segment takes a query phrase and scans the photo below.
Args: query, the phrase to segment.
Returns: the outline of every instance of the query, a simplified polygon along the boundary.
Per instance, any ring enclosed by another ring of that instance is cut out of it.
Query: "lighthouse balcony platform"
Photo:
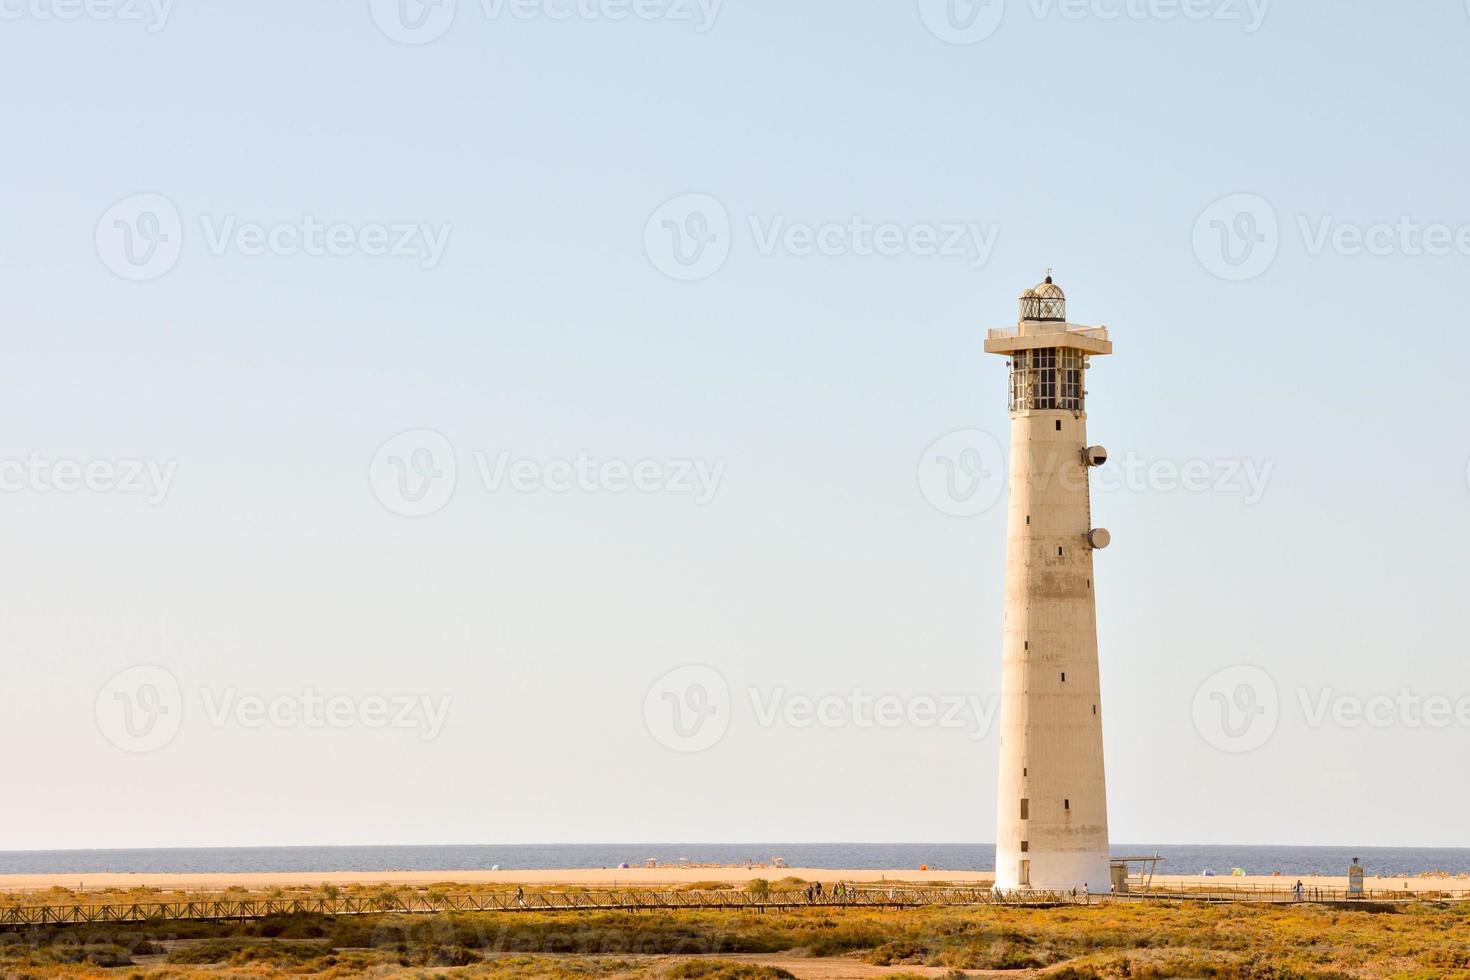
[[[989,329],[984,347],[986,352],[1005,354],[1017,351],[1051,347],[1066,347],[1080,350],[1089,354],[1104,355],[1111,354],[1113,349],[1106,327],[1096,327],[1067,323],[1027,321],[1014,328]]]

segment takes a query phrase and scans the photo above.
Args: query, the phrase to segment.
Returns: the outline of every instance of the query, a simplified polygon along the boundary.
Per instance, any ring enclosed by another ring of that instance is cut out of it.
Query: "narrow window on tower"
[[[1064,683],[1066,682],[1066,673],[1062,671],[1061,676],[1061,682]]]
[[[1029,819],[1029,798],[1022,798],[1020,801],[1020,819],[1025,820]]]
[[[1063,548],[1059,546],[1057,550],[1057,553],[1059,557],[1063,556]]]
[[[1024,641],[1024,649],[1028,651],[1029,651],[1029,640],[1025,640],[1027,641]]]
[[[1025,853],[1029,852],[1029,841],[1022,840],[1021,845],[1021,852]]]
[[[1070,809],[1070,799],[1064,799],[1064,810],[1069,811]]]
[[[1062,423],[1061,420],[1056,420],[1055,425],[1055,431],[1061,431],[1062,427]]]
[[[1027,514],[1026,519],[1026,524],[1029,526],[1031,523],[1031,516]]]
[[[1094,704],[1092,707],[1092,711],[1093,715],[1097,715],[1097,706]]]

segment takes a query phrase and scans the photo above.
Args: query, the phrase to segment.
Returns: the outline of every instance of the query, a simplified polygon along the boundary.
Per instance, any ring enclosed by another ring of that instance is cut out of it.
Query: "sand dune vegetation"
[[[246,922],[50,927],[0,934],[0,974],[9,977],[113,976],[146,977],[289,975],[331,977],[359,974],[577,978],[625,977],[682,980],[766,980],[892,976],[953,977],[1002,971],[1011,976],[1165,978],[1470,977],[1470,907],[1430,903],[1359,910],[1174,903],[1117,904],[1049,909],[979,908],[888,911],[831,908],[778,912],[689,911],[648,913],[388,915],[334,917],[300,915]]]

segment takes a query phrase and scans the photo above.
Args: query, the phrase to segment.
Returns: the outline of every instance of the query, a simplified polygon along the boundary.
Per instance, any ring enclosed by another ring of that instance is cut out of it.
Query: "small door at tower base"
[[[1030,887],[1030,866],[1031,864],[1029,860],[1021,860],[1019,869],[1018,884],[1022,887]]]
[[[1111,865],[1111,876],[1112,890],[1114,894],[1127,894],[1129,890],[1128,879],[1128,867],[1126,863],[1119,862]]]

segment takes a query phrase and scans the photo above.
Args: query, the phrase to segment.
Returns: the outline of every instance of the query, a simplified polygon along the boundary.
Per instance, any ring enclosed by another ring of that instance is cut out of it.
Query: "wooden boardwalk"
[[[94,903],[0,907],[0,928],[74,924],[244,920],[286,915],[434,914],[452,912],[485,912],[642,911],[684,909],[782,910],[786,909],[856,907],[897,909],[936,906],[1016,906],[1045,907],[1086,903],[1086,896],[1055,892],[998,893],[982,888],[858,888],[837,899],[831,892],[809,899],[805,891],[777,892],[760,895],[739,891],[680,891],[634,890],[503,892],[432,897],[427,894],[296,898],[203,899],[194,901]]]
[[[1291,904],[1298,902],[1290,890],[1241,888],[1193,889],[1155,889],[1118,896],[1038,891],[999,893],[986,888],[855,887],[839,899],[830,892],[809,898],[804,890],[760,895],[742,891],[613,890],[506,892],[435,896],[426,894],[285,898],[201,899],[166,902],[85,902],[70,904],[0,906],[0,929],[77,924],[247,920],[290,915],[348,916],[386,914],[435,914],[459,912],[572,912],[676,910],[683,909],[774,910],[857,907],[879,909],[898,909],[940,906],[971,907],[1006,906],[1043,907],[1092,904],[1100,901],[1243,903]],[[1361,897],[1349,896],[1345,890],[1306,889],[1302,902],[1309,904],[1401,904],[1419,901],[1470,901],[1470,893],[1370,892]]]

